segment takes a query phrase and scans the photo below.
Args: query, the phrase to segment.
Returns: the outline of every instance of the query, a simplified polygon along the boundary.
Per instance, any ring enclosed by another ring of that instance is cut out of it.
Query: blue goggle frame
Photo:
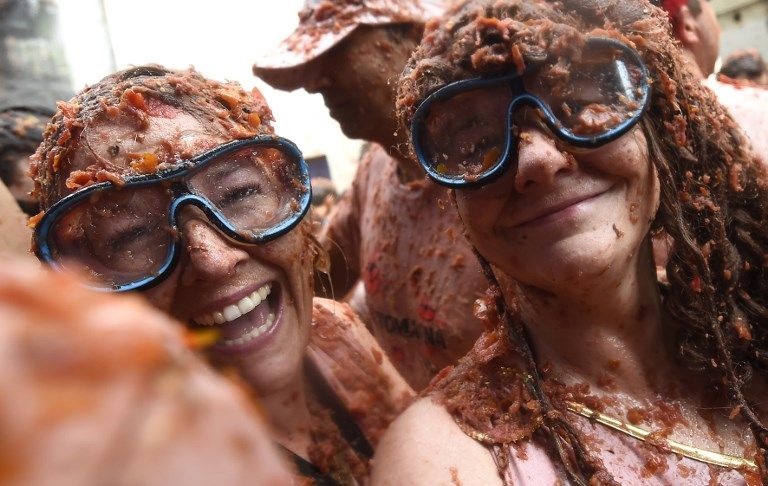
[[[204,167],[211,161],[244,148],[260,146],[278,149],[287,155],[298,164],[300,183],[306,188],[298,202],[298,209],[284,220],[264,230],[258,232],[241,230],[233,226],[215,206],[205,198],[190,192],[187,188],[177,184],[170,186],[173,196],[168,211],[168,223],[173,233],[180,235],[177,220],[182,207],[189,204],[200,208],[213,224],[232,240],[248,244],[265,244],[285,234],[295,227],[307,213],[311,200],[311,186],[308,168],[301,152],[292,141],[272,135],[263,135],[246,139],[236,140],[223,144],[190,159],[178,162],[179,166],[167,171],[127,178],[123,184],[118,186],[112,182],[103,182],[92,185],[67,196],[56,203],[48,210],[36,226],[32,239],[34,252],[40,260],[54,268],[61,270],[63,265],[54,257],[52,245],[49,240],[51,229],[59,219],[72,207],[97,192],[108,190],[122,190],[135,187],[142,187],[184,178]],[[91,289],[101,291],[123,292],[148,289],[162,282],[174,269],[181,253],[181,237],[175,237],[164,262],[156,272],[142,279],[124,284],[116,284],[109,287],[88,285]]]
[[[509,165],[517,145],[517,138],[513,133],[513,119],[517,110],[525,106],[530,106],[541,110],[544,121],[552,132],[561,139],[574,146],[585,148],[596,148],[612,141],[627,133],[642,117],[647,107],[651,89],[647,81],[649,75],[645,65],[637,52],[619,41],[611,38],[594,37],[587,40],[588,45],[605,45],[617,48],[634,60],[642,71],[642,78],[640,108],[634,112],[633,116],[602,133],[591,136],[579,136],[564,128],[547,104],[537,96],[526,91],[523,86],[522,77],[525,73],[515,73],[493,77],[482,77],[457,81],[444,86],[428,96],[419,106],[414,115],[411,126],[413,148],[419,162],[431,179],[441,185],[453,188],[469,188],[488,184],[501,175]],[[434,104],[464,92],[498,85],[508,83],[516,94],[509,103],[505,129],[507,134],[503,150],[495,164],[486,171],[468,180],[461,176],[448,176],[437,171],[427,157],[424,147],[426,120],[431,108]]]

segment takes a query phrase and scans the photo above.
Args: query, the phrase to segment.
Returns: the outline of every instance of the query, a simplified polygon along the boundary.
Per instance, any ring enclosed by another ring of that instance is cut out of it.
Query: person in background
[[[708,0],[654,0],[650,2],[659,5],[667,12],[673,35],[680,41],[685,59],[691,70],[702,80],[714,72],[719,52],[721,29],[714,9]]]
[[[7,187],[23,211],[30,216],[36,215],[39,211],[38,204],[31,195],[34,185],[28,174],[29,170],[29,158],[40,143],[45,126],[54,111],[40,108],[22,107],[9,107],[0,111],[0,179]]]
[[[254,73],[276,88],[291,90],[301,87],[312,93],[321,92],[332,117],[336,119],[347,136],[373,142],[362,158],[352,185],[335,207],[320,238],[331,257],[330,276],[331,284],[325,292],[344,297],[361,279],[364,288],[357,287],[351,300],[360,315],[368,315],[368,326],[400,372],[415,389],[422,389],[439,370],[452,363],[469,349],[481,331],[472,318],[473,303],[487,286],[464,236],[448,190],[428,181],[405,150],[404,132],[397,128],[394,112],[394,82],[420,39],[426,18],[440,12],[442,6],[438,2],[395,0],[338,1],[308,1],[299,15],[300,24],[275,52],[255,63]]]
[[[725,106],[733,117],[747,134],[756,152],[768,164],[768,91],[750,86],[745,86],[726,80],[718,80],[710,77],[714,70],[719,53],[721,29],[712,4],[707,0],[653,0],[667,12],[674,36],[680,41],[683,53],[691,69],[701,81],[716,93],[720,102]]]
[[[241,485],[294,485],[294,476],[270,438],[268,428],[246,392],[211,369],[192,352],[196,337],[184,332],[183,327],[136,296],[119,296],[80,289],[81,281],[69,275],[42,271],[35,263],[3,258],[0,262],[0,483],[6,486],[161,485],[207,486],[212,484]]]
[[[731,53],[724,62],[719,72],[719,76],[725,76],[734,80],[739,80],[748,81],[763,87],[768,86],[768,71],[762,56],[757,49],[751,49],[739,50]]]

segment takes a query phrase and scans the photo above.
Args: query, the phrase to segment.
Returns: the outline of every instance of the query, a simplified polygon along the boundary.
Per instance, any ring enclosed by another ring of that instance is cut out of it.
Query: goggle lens
[[[80,271],[85,269],[97,284],[106,286],[121,285],[138,280],[159,271],[173,242],[173,233],[168,223],[167,209],[170,205],[170,196],[167,190],[161,187],[145,187],[101,191],[73,206],[51,226],[49,239],[54,258],[64,267]]]
[[[425,155],[434,170],[444,176],[470,178],[487,171],[497,163],[505,147],[507,136],[505,128],[507,123],[509,104],[513,98],[510,87],[505,84],[484,88],[469,90],[433,104],[425,121]]]
[[[188,187],[192,193],[203,197],[219,210],[225,219],[240,232],[244,232],[247,237],[253,237],[291,217],[297,212],[300,198],[308,189],[301,184],[301,175],[298,162],[291,160],[280,150],[268,147],[248,147],[211,161],[202,169],[189,178]]]
[[[561,62],[540,66],[527,73],[523,78],[526,91],[541,99],[550,110],[564,130],[575,136],[593,136],[605,133],[634,117],[641,108],[644,94],[645,74],[643,67],[625,52],[610,44],[600,43],[588,43],[582,52],[582,57],[580,61],[565,65]]]

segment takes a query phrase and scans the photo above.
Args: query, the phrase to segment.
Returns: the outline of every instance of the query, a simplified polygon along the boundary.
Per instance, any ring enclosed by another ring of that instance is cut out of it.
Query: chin
[[[601,281],[606,277],[617,272],[621,274],[624,267],[630,264],[631,256],[637,253],[635,245],[628,241],[621,241],[611,228],[608,233],[602,230],[581,233],[547,244],[538,244],[533,241],[507,248],[503,253],[511,256],[504,259],[500,253],[491,262],[513,279],[524,285],[528,285],[551,291],[555,291],[563,285],[581,287],[590,283]]]
[[[309,330],[309,323],[301,324],[298,318],[298,310],[292,306],[286,306],[276,322],[275,332],[262,341],[257,342],[257,346],[244,346],[234,352],[229,349],[225,350],[219,345],[214,345],[209,351],[214,361],[234,366],[259,395],[263,396],[284,388],[294,382],[301,373],[302,369],[302,363],[308,342]]]
[[[265,360],[244,358],[237,366],[240,374],[253,388],[259,396],[266,396],[288,387],[299,380],[302,372],[302,367],[304,352],[300,353],[291,353],[280,357],[279,360]]]
[[[353,139],[368,141],[374,140],[373,139],[372,135],[363,131],[361,131],[359,126],[356,126],[351,123],[342,122],[337,119],[341,128],[342,133],[348,138]]]
[[[368,141],[374,141],[379,138],[377,135],[381,130],[376,130],[376,126],[386,126],[380,123],[374,122],[370,114],[356,110],[352,112],[338,111],[338,112],[331,110],[330,114],[339,124],[342,132],[345,136],[351,139],[358,139]],[[366,126],[362,122],[369,124]]]

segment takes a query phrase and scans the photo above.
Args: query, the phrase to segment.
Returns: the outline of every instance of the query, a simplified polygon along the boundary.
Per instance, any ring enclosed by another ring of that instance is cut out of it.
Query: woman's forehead
[[[192,157],[229,140],[224,135],[205,125],[197,118],[188,112],[162,103],[139,115],[125,111],[116,112],[103,112],[85,126],[79,137],[71,142],[72,149],[67,156],[66,173],[60,180],[59,194],[66,195],[91,182],[107,179],[119,179],[139,174],[154,173],[180,160]]]
[[[107,162],[110,167],[138,172],[153,172],[150,165],[145,164],[138,166],[137,161],[150,158],[158,164],[175,162],[176,160],[189,158],[226,141],[224,136],[216,132],[189,113],[164,104],[161,110],[154,113],[148,113],[141,119],[131,115],[122,113],[115,116],[101,115],[83,130],[80,141],[71,160],[71,170],[81,170],[97,162]]]

